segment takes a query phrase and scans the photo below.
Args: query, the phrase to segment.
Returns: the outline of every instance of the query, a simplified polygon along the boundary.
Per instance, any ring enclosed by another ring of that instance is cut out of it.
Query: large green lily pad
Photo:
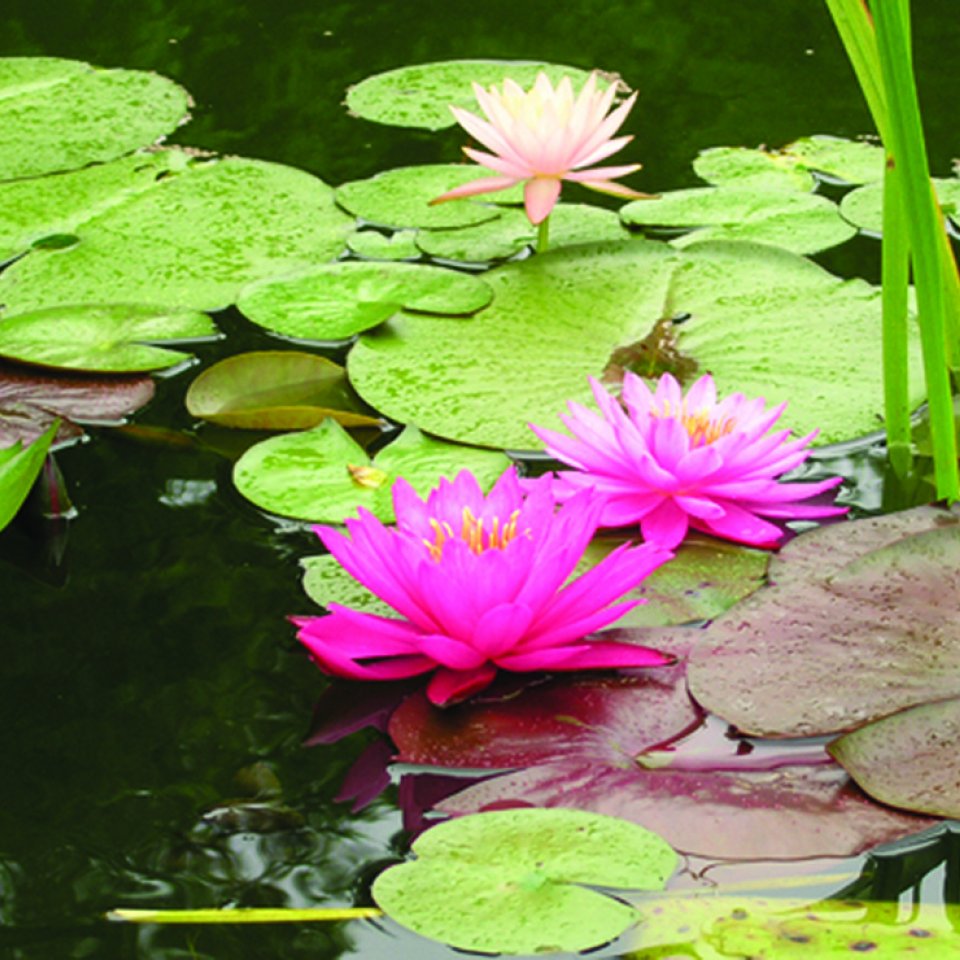
[[[677,856],[658,836],[625,821],[569,809],[548,810],[509,810],[484,813],[443,823],[422,834],[412,845],[417,860],[386,869],[375,881],[372,891],[375,902],[393,919],[419,933],[464,950],[518,954],[585,950],[613,939],[638,919],[633,907],[584,886],[625,887],[636,889],[662,889],[677,863]]]
[[[326,358],[301,351],[257,351],[231,356],[206,369],[190,385],[185,400],[188,411],[194,416],[227,427],[269,430],[301,430],[315,426],[328,417],[347,427],[379,426],[382,421],[361,411],[358,402],[347,384],[344,368]]]
[[[351,252],[364,259],[394,261],[421,259],[421,252],[416,243],[416,230],[400,230],[388,235],[373,229],[361,229],[347,236],[347,246]]]
[[[504,455],[455,445],[425,436],[410,425],[395,440],[372,457],[335,422],[328,419],[312,430],[273,437],[252,446],[234,466],[234,482],[241,493],[258,506],[273,513],[317,522],[338,523],[355,514],[358,506],[364,506],[386,523],[394,519],[390,489],[397,476],[402,476],[423,496],[444,476],[451,478],[461,469],[471,469],[485,489],[490,487],[511,462]]]
[[[421,318],[404,311],[354,345],[346,363],[353,385],[369,404],[399,422],[416,422],[431,433],[473,444],[520,449],[540,446],[526,424],[554,427],[568,400],[590,402],[587,375],[614,377],[622,366],[657,375],[669,366],[673,350],[687,359],[673,368],[685,379],[710,370],[722,394],[737,391],[790,405],[781,423],[800,434],[820,429],[819,442],[834,442],[876,430],[883,409],[881,364],[879,291],[860,281],[841,281],[807,259],[771,247],[735,242],[700,244],[681,253],[662,243],[637,239],[620,243],[560,249],[493,269],[483,276],[494,291],[494,303],[466,324],[454,317]],[[912,402],[922,401],[920,354],[915,337],[910,350]],[[681,324],[668,320],[689,315]]]
[[[841,214],[851,223],[867,233],[881,235],[883,227],[883,182],[873,182],[853,190],[844,197],[840,205]],[[933,182],[938,199],[945,215],[955,220],[960,219],[960,178],[933,178]]]
[[[236,306],[252,321],[277,333],[301,339],[324,340],[342,340],[382,323],[402,307],[420,312],[466,315],[485,307],[492,298],[492,290],[477,276],[433,266],[385,262],[352,262],[324,265],[296,275],[262,281],[244,289]]]
[[[170,307],[218,309],[231,304],[242,286],[260,278],[287,273],[335,259],[354,223],[333,204],[332,191],[317,178],[290,167],[239,158],[228,159],[186,162],[178,172],[170,172],[151,186],[74,226],[80,242],[63,250],[35,249],[6,269],[0,278],[0,300],[12,313],[69,303],[158,303]]]
[[[57,430],[57,424],[53,423],[44,434],[25,447],[19,440],[11,446],[0,449],[0,530],[7,526],[17,512],[29,493],[40,470]]]
[[[837,205],[826,198],[804,192],[748,185],[696,188],[665,193],[655,200],[639,200],[626,204],[619,213],[626,224],[689,229],[693,231],[673,242],[680,246],[710,240],[742,240],[774,245],[799,254],[815,253],[840,244],[854,236],[856,231],[841,217]]]
[[[884,803],[897,807],[954,819],[960,818],[960,759],[957,748],[960,737],[960,696],[912,707],[876,721],[842,736],[829,745],[830,752],[844,767],[864,791]]]
[[[577,89],[586,81],[589,72],[573,67],[530,61],[454,60],[407,66],[371,76],[347,89],[346,106],[356,116],[383,124],[437,130],[454,125],[456,121],[449,109],[450,104],[476,110],[476,102],[472,89],[473,81],[484,87],[501,83],[508,76],[525,89],[532,85],[539,72],[544,71],[555,85],[564,76],[569,76]]]
[[[94,372],[132,372],[162,369],[189,359],[191,354],[153,345],[158,342],[192,340],[215,337],[219,331],[207,315],[193,311],[173,311],[146,305],[90,304],[73,306],[58,306],[5,317],[0,322],[0,356],[37,365]]]
[[[0,141],[0,180],[38,176],[56,171],[73,170],[95,162],[110,160],[153,143],[173,130],[186,119],[190,100],[186,91],[171,80],[152,73],[120,69],[104,70],[79,61],[51,58],[0,58],[0,128],[5,132]]]

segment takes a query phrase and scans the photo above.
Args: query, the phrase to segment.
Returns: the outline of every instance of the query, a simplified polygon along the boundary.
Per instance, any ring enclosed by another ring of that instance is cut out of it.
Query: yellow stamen
[[[499,517],[492,518],[489,533],[485,535],[483,518],[477,518],[469,507],[464,507],[462,513],[462,522],[459,538],[468,545],[471,552],[478,555],[488,549],[503,549],[518,536],[518,523],[520,509],[513,511],[506,523],[502,523]],[[429,524],[434,533],[433,541],[424,537],[423,542],[435,562],[441,559],[446,541],[454,538],[454,533],[449,523],[430,518]],[[527,530],[523,533],[528,536],[531,532]]]
[[[685,399],[677,412],[672,411],[670,402],[664,400],[662,412],[653,407],[650,412],[654,418],[673,418],[678,420],[687,432],[695,446],[699,447],[713,443],[722,437],[732,432],[736,426],[736,422],[734,418],[711,419],[710,412],[706,407],[692,413],[688,413]]]

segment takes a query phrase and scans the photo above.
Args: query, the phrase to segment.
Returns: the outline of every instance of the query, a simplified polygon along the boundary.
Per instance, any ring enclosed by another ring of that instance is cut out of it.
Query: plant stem
[[[536,248],[536,253],[544,253],[548,249],[549,241],[549,224],[550,216],[548,215],[538,226],[538,230]]]

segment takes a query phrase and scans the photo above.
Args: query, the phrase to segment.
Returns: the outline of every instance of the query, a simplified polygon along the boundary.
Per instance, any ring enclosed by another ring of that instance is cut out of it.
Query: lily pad
[[[57,424],[53,423],[46,432],[31,443],[25,446],[19,441],[10,446],[0,449],[0,530],[6,527],[16,514],[29,493],[41,469],[57,429]]]
[[[586,81],[588,73],[578,68],[532,61],[454,60],[407,66],[374,75],[347,89],[346,104],[352,115],[383,124],[437,130],[453,126],[456,122],[448,106],[453,105],[476,110],[476,102],[472,88],[473,81],[484,87],[500,83],[509,76],[526,89],[533,84],[539,71],[545,72],[555,85],[564,76],[569,76],[577,89]]]
[[[865,232],[878,236],[882,235],[883,221],[883,182],[872,182],[853,190],[844,197],[840,205],[840,212],[848,221]],[[931,178],[944,215],[954,220],[960,220],[960,178]]]
[[[895,516],[904,518],[903,531],[887,517],[830,526],[815,532],[812,550],[802,550],[804,572],[753,594],[709,625],[691,654],[687,675],[692,695],[706,708],[746,732],[759,735],[793,737],[845,731],[924,702],[960,696],[960,617],[953,601],[960,587],[960,520],[955,513],[934,508],[919,508],[928,528],[918,533],[913,510]],[[853,531],[874,526],[873,536],[846,544]],[[786,553],[776,571],[788,568],[791,559]],[[813,554],[821,558],[821,569],[815,569]],[[807,534],[797,538],[798,551]]]
[[[462,262],[487,262],[512,257],[534,245],[537,239],[537,228],[531,225],[525,213],[519,209],[504,208],[498,218],[474,226],[453,230],[420,230],[416,236],[416,243],[420,250],[433,257]],[[593,243],[626,239],[627,233],[616,213],[593,206],[561,203],[555,206],[550,216],[550,247],[554,248],[581,243]]]
[[[361,229],[347,236],[347,245],[351,252],[364,259],[396,261],[401,260],[415,260],[421,258],[421,252],[416,243],[416,230],[400,230],[388,235],[372,229]]]
[[[863,140],[853,140],[825,135],[814,135],[796,140],[782,149],[781,154],[794,158],[806,168],[848,184],[860,184],[883,179],[886,161],[885,151],[880,144]]]
[[[51,58],[7,58],[0,60],[0,129],[6,131],[0,143],[0,180],[35,176],[83,167],[91,163],[110,160],[159,140],[186,120],[191,99],[185,90],[169,79],[148,72],[116,69],[104,70],[79,61]]]
[[[300,563],[304,571],[302,582],[305,593],[317,604],[325,607],[334,602],[354,609],[385,616],[396,616],[396,612],[357,581],[329,554],[301,558]]]
[[[154,396],[154,381],[148,376],[72,376],[0,363],[0,448],[9,446],[17,439],[28,445],[48,431],[54,420],[61,420],[52,446],[68,442],[83,435],[83,430],[73,421],[104,423],[117,423],[147,403]]]
[[[347,383],[344,368],[323,357],[299,351],[258,351],[231,356],[209,367],[192,382],[185,398],[186,406],[191,415],[228,427],[269,430],[301,430],[315,426],[328,417],[347,427],[381,425],[382,421],[361,411]]]
[[[861,281],[841,281],[809,260],[763,245],[738,242],[699,244],[681,253],[662,243],[635,239],[621,243],[563,248],[489,270],[483,277],[494,291],[494,302],[467,324],[456,318],[422,318],[403,311],[355,344],[346,361],[352,384],[370,405],[399,422],[416,422],[431,433],[468,443],[515,449],[534,449],[540,444],[526,425],[554,426],[570,400],[592,404],[587,376],[615,375],[618,366],[658,376],[669,356],[658,348],[650,364],[642,347],[661,326],[666,341],[685,361],[688,371],[711,371],[722,394],[736,391],[789,405],[782,422],[800,435],[819,429],[818,442],[831,443],[876,430],[883,410],[881,363],[879,290]],[[912,402],[919,405],[923,396],[918,337],[914,336],[910,348]]]
[[[195,309],[219,309],[233,302],[242,286],[260,278],[288,273],[331,260],[343,250],[345,238],[354,223],[333,204],[332,191],[315,177],[290,167],[239,158],[186,162],[183,169],[155,181],[152,188],[132,195],[74,227],[79,242],[67,249],[34,249],[0,274],[0,301],[13,313],[66,303],[153,303]]]
[[[361,262],[354,261],[324,265],[296,275],[262,281],[243,289],[237,304],[242,313],[255,323],[277,333],[296,338],[318,340],[342,340],[382,323],[402,307],[420,312],[464,315],[473,313],[489,304],[494,293],[479,277],[434,266],[384,262]]]
[[[779,152],[747,147],[712,147],[700,151],[693,164],[693,169],[700,178],[715,186],[735,186],[769,190],[781,189],[808,192],[815,187],[814,177],[797,163],[795,159]]]
[[[960,740],[960,698],[955,697],[913,707],[876,721],[844,735],[830,744],[829,750],[866,792],[882,802],[896,807],[954,819],[960,817],[960,767],[958,763],[957,744]]]
[[[162,369],[189,359],[191,354],[151,345],[159,342],[192,340],[214,337],[218,331],[207,315],[192,311],[171,311],[156,307],[118,304],[59,306],[4,317],[0,323],[0,355],[36,365],[97,372],[126,372]]]
[[[585,950],[613,939],[638,920],[634,908],[584,885],[661,890],[678,862],[675,854],[659,837],[630,823],[577,810],[511,810],[487,813],[440,824],[421,835],[411,846],[417,860],[386,869],[375,881],[371,892],[375,901],[391,918],[416,932],[464,950],[521,954]]]
[[[694,230],[673,242],[679,246],[710,240],[740,240],[773,245],[800,254],[815,253],[840,244],[856,234],[840,214],[837,205],[826,198],[802,192],[749,185],[697,188],[668,192],[653,200],[636,200],[620,208],[620,215],[626,224],[690,229]]]
[[[241,494],[261,508],[277,514],[318,522],[339,523],[356,513],[357,506],[364,506],[386,523],[394,519],[390,489],[395,478],[402,475],[423,496],[442,476],[453,477],[460,469],[470,469],[486,489],[490,487],[511,462],[503,454],[457,446],[424,436],[415,427],[407,426],[398,438],[371,458],[335,421],[328,419],[312,430],[269,438],[251,447],[234,466],[234,481]]]

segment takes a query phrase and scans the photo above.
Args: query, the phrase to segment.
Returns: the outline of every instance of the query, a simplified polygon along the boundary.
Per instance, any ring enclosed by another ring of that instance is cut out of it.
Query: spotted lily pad
[[[53,58],[8,58],[0,60],[0,128],[6,132],[0,142],[0,180],[38,176],[56,171],[73,170],[98,161],[111,160],[145,145],[150,145],[185,121],[190,100],[186,91],[172,81],[152,73],[128,70],[103,70],[78,61]]]
[[[538,73],[544,71],[554,84],[564,76],[569,76],[577,89],[586,81],[588,73],[578,68],[531,61],[455,60],[407,66],[374,75],[348,88],[345,104],[355,116],[385,124],[436,130],[455,125],[455,120],[449,109],[450,104],[476,110],[476,102],[472,88],[473,81],[485,87],[501,83],[508,76],[525,88],[532,85]]]
[[[318,267],[295,275],[265,280],[245,288],[238,301],[238,308],[252,321],[277,333],[301,339],[324,340],[343,340],[383,322],[402,307],[421,312],[466,315],[485,307],[492,299],[492,291],[479,277],[434,266],[384,262],[343,262]]]
[[[872,182],[853,190],[844,197],[840,205],[840,212],[849,222],[866,232],[878,236],[882,234],[883,220],[883,182]],[[960,178],[932,178],[938,199],[945,215],[955,220],[960,220]]]
[[[241,287],[259,278],[287,273],[332,260],[343,250],[345,237],[354,225],[333,203],[331,189],[314,177],[291,167],[238,158],[203,161],[187,160],[182,169],[155,181],[152,188],[135,193],[74,227],[79,242],[67,249],[34,249],[0,274],[0,300],[12,313],[65,303],[153,303],[195,309],[219,309],[233,302]]]
[[[347,245],[351,252],[362,258],[372,260],[415,260],[421,258],[421,252],[416,243],[416,230],[400,230],[388,235],[373,229],[363,229],[355,232],[347,237]]]
[[[60,306],[4,317],[0,323],[0,356],[43,366],[98,372],[126,372],[162,369],[189,359],[190,354],[154,345],[159,342],[192,340],[214,337],[218,331],[207,315],[192,311],[171,311],[149,306],[107,304],[99,305]]]
[[[58,426],[54,422],[44,434],[25,446],[19,441],[10,446],[0,448],[0,530],[7,526],[16,514],[29,492],[40,471]]]
[[[347,383],[343,368],[326,358],[301,351],[256,351],[228,357],[208,368],[192,382],[185,399],[187,409],[192,415],[223,426],[250,429],[281,430],[300,430],[315,426],[328,417],[346,426],[379,426],[382,421],[361,411]]]
[[[960,766],[956,747],[960,739],[960,698],[954,697],[913,707],[876,721],[844,735],[830,745],[829,750],[865,791],[882,802],[900,808],[956,819],[960,816]]]
[[[273,513],[317,522],[338,523],[355,514],[358,506],[363,506],[387,523],[394,519],[390,488],[395,478],[402,475],[422,496],[432,488],[441,476],[453,477],[461,469],[470,469],[486,489],[490,487],[511,462],[503,454],[453,445],[427,437],[410,425],[391,444],[381,449],[372,459],[335,421],[328,419],[312,430],[273,437],[252,446],[235,465],[234,482],[241,493],[255,504]]]
[[[856,233],[841,216],[837,205],[826,198],[798,191],[748,185],[696,188],[665,193],[655,200],[639,200],[626,204],[619,213],[626,224],[688,229],[693,231],[673,242],[680,246],[710,240],[742,240],[768,244],[801,254],[815,253],[843,243]]]
[[[691,654],[688,675],[691,692],[703,706],[744,731],[758,735],[796,737],[845,731],[920,703],[960,696],[960,620],[954,599],[960,588],[960,519],[955,512],[929,507],[914,511],[815,530],[812,549],[802,549],[805,534],[795,541],[805,568],[801,575],[780,577],[790,564],[788,551],[771,573],[777,585],[761,589],[711,623]],[[861,527],[866,533],[847,542]]]
[[[849,184],[860,184],[883,179],[886,160],[885,151],[879,143],[862,140],[854,140],[824,135],[814,135],[799,139],[783,148],[781,153],[795,159],[804,167],[836,180]]]
[[[417,860],[389,868],[376,879],[372,891],[375,902],[394,920],[423,935],[464,950],[519,954],[585,950],[613,939],[638,920],[631,906],[593,890],[589,886],[661,889],[678,862],[675,854],[659,837],[630,823],[577,810],[512,810],[487,813],[440,824],[421,835],[411,846]]]

